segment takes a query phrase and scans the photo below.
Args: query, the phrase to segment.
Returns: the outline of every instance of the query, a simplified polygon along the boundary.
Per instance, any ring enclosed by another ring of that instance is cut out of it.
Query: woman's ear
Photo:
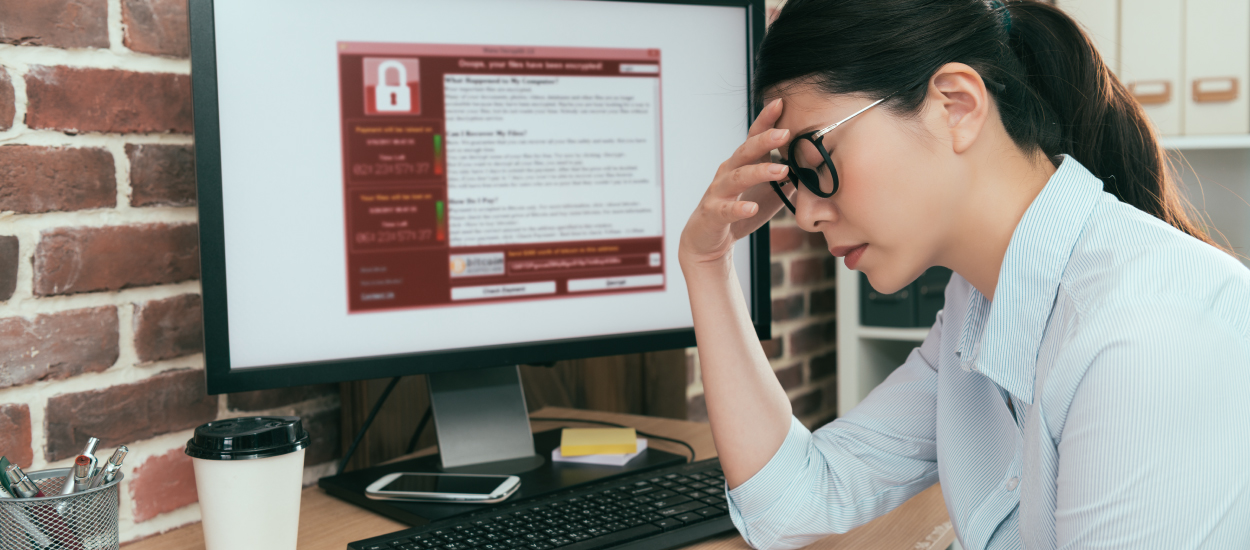
[[[985,84],[978,73],[968,65],[961,63],[946,63],[931,78],[927,100],[930,104],[932,121],[940,126],[935,128],[944,130],[940,135],[944,134],[949,137],[953,152],[960,154],[969,149],[981,133],[990,112],[990,100]]]

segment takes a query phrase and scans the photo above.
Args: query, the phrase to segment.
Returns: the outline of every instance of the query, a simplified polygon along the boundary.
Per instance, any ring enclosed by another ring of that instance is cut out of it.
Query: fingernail
[[[788,135],[789,131],[786,129],[775,129],[771,131],[770,136],[774,141],[779,141],[783,139]]]
[[[771,102],[769,106],[770,108],[774,108],[779,105],[780,105],[781,101],[781,98],[777,98]]]
[[[785,172],[787,168],[785,165],[777,164],[772,164],[769,169],[770,174],[776,176],[780,176]]]
[[[758,205],[754,203],[749,203],[744,206],[744,210],[747,215],[754,215],[758,209]]]

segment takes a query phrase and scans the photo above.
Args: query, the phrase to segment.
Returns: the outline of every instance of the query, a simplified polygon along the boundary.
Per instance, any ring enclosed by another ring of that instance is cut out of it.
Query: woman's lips
[[[847,268],[854,270],[868,245],[866,243],[861,245],[837,247],[829,249],[832,255],[839,257],[844,257]]]

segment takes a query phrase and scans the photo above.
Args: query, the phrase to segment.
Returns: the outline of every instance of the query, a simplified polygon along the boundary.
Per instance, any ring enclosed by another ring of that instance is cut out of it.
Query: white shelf
[[[848,270],[840,257],[837,261],[837,355],[838,359],[837,382],[839,416],[845,415],[904,361],[909,353],[927,336],[928,328],[865,327],[859,325],[859,272]]]
[[[1161,141],[1164,148],[1174,150],[1246,149],[1250,149],[1250,135],[1213,135],[1209,136],[1164,136]]]
[[[905,341],[920,343],[927,337],[930,328],[904,328],[860,326],[858,332],[860,338],[884,340]]]

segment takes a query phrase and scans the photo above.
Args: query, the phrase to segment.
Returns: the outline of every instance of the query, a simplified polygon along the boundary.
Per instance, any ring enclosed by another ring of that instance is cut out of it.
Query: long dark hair
[[[913,116],[919,112],[927,87],[918,85],[946,63],[961,62],[975,69],[991,86],[986,86],[998,107],[1006,131],[1018,148],[1029,155],[1042,151],[1047,157],[1067,153],[1104,181],[1104,189],[1122,200],[1209,244],[1215,244],[1204,230],[1189,219],[1187,202],[1174,184],[1176,176],[1144,111],[1112,73],[1084,31],[1064,11],[1038,0],[792,0],[779,11],[760,47],[752,90],[757,99],[788,84],[805,83],[831,94],[856,93],[879,97],[903,90],[881,105],[897,115]]]

